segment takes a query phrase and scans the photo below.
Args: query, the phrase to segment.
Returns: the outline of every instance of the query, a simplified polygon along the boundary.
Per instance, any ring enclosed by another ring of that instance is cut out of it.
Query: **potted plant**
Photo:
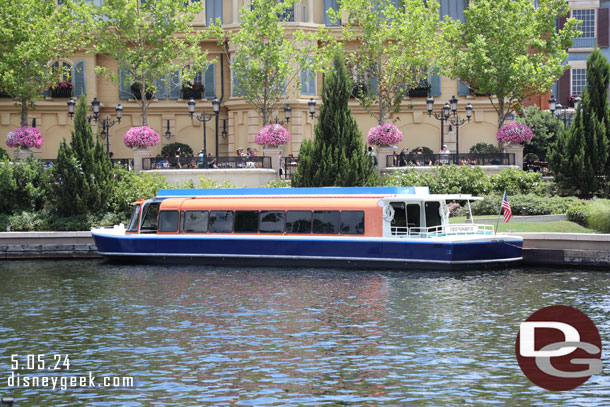
[[[570,108],[571,107],[575,107],[575,103],[577,98],[580,99],[583,97],[579,94],[572,94],[574,95],[570,95],[568,99]]]
[[[72,97],[72,93],[73,87],[72,83],[68,81],[60,81],[58,84],[54,85],[49,89],[49,93],[50,97],[57,98],[68,98]]]
[[[403,136],[399,129],[392,123],[387,123],[382,125],[376,126],[370,129],[368,133],[368,144],[375,145],[381,147],[389,147],[398,144],[403,138]]]
[[[504,125],[498,130],[496,138],[497,138],[498,142],[504,145],[511,144],[522,144],[528,142],[530,142],[533,136],[533,133],[530,127],[526,125],[518,123],[512,123]]]
[[[421,81],[420,81],[417,87],[412,88],[407,91],[407,96],[411,98],[420,97],[428,97],[431,86],[427,80],[423,80]]]
[[[192,83],[185,83],[182,88],[182,98],[186,100],[191,98],[196,99],[202,99],[204,91],[204,85],[200,83],[190,84]]]
[[[33,154],[33,152],[29,149],[33,147],[40,148],[43,143],[43,137],[38,129],[24,126],[8,132],[6,139],[6,146],[16,148],[15,157],[20,157],[24,158]]]
[[[144,148],[158,144],[160,139],[159,134],[153,129],[147,126],[136,126],[138,127],[133,127],[128,130],[123,137],[124,144],[130,148]]]
[[[255,134],[255,143],[260,145],[269,147],[276,148],[280,145],[285,144],[289,141],[289,134],[287,130],[280,124],[274,123],[265,126]]]

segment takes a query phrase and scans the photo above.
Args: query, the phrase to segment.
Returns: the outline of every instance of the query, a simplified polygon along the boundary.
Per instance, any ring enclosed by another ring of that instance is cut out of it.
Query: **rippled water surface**
[[[517,269],[452,273],[328,270],[320,269],[267,269],[257,268],[117,266],[94,261],[36,262],[0,262],[0,397],[14,397],[16,406],[182,406],[259,405],[417,405],[610,406],[610,342],[610,274],[600,271],[545,269]],[[596,324],[602,337],[604,372],[570,392],[549,392],[530,383],[520,371],[513,351],[519,323],[539,308],[556,304],[573,306],[585,312]],[[11,376],[65,377],[90,375],[97,377],[134,377],[134,387],[72,387],[64,389],[9,387]],[[48,371],[55,354],[69,355],[70,367]],[[45,369],[28,369],[27,355],[45,355]],[[14,371],[11,355],[17,355],[18,368]]]

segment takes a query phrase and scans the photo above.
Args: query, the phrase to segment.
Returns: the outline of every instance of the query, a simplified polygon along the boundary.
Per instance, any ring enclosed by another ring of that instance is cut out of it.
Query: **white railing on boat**
[[[443,226],[442,225],[430,227],[391,227],[391,235],[398,237],[421,238],[425,238],[445,236],[470,235],[492,235],[494,232],[494,225],[478,224],[451,224]]]

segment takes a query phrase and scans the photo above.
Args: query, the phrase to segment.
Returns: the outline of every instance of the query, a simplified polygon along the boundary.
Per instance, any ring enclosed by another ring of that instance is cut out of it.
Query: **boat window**
[[[420,205],[418,204],[408,204],[407,207],[407,221],[408,227],[420,227]]]
[[[134,210],[128,227],[126,232],[137,232],[138,230],[138,224],[141,205],[139,204],[138,204],[134,206]]]
[[[142,220],[140,228],[140,233],[156,233],[157,229],[157,224],[158,216],[159,212],[160,202],[152,202],[148,203],[145,203],[142,212]]]
[[[341,211],[341,234],[348,234],[357,235],[364,234],[365,230],[365,219],[363,211]]]
[[[234,233],[258,233],[258,221],[259,215],[258,211],[235,211],[235,220]]]
[[[160,211],[159,215],[159,219],[158,232],[177,232],[179,223],[179,212],[175,210]]]
[[[395,213],[393,218],[391,222],[391,225],[396,228],[407,228],[406,215],[405,206],[404,202],[391,202],[390,204],[394,209]],[[405,231],[404,229],[400,231]]]
[[[425,207],[426,225],[427,227],[440,226],[442,222],[441,221],[440,202],[426,202]]]
[[[339,224],[340,216],[339,211],[313,211],[313,233],[318,234],[339,234]]]
[[[186,233],[206,233],[208,230],[208,211],[186,211],[184,218],[184,224],[183,231]]]
[[[233,230],[233,211],[210,211],[209,218],[209,232],[214,233],[231,233]]]
[[[287,211],[286,216],[286,233],[297,233],[302,234],[307,233],[311,233],[312,225],[312,211]]]
[[[260,211],[260,225],[259,229],[261,233],[283,233],[285,226],[285,212],[281,211]]]

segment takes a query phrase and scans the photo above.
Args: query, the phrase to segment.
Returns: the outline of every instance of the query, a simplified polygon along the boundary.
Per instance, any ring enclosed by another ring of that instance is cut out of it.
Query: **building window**
[[[575,19],[581,21],[579,28],[582,33],[579,38],[595,38],[595,9],[588,9],[584,10],[572,10],[572,14]]]
[[[301,95],[314,96],[316,95],[316,73],[312,71],[307,68],[302,68],[301,73]],[[312,57],[309,62],[313,63]]]
[[[584,87],[586,86],[586,69],[572,69],[571,72],[572,72],[571,93],[573,95],[581,95]]]

